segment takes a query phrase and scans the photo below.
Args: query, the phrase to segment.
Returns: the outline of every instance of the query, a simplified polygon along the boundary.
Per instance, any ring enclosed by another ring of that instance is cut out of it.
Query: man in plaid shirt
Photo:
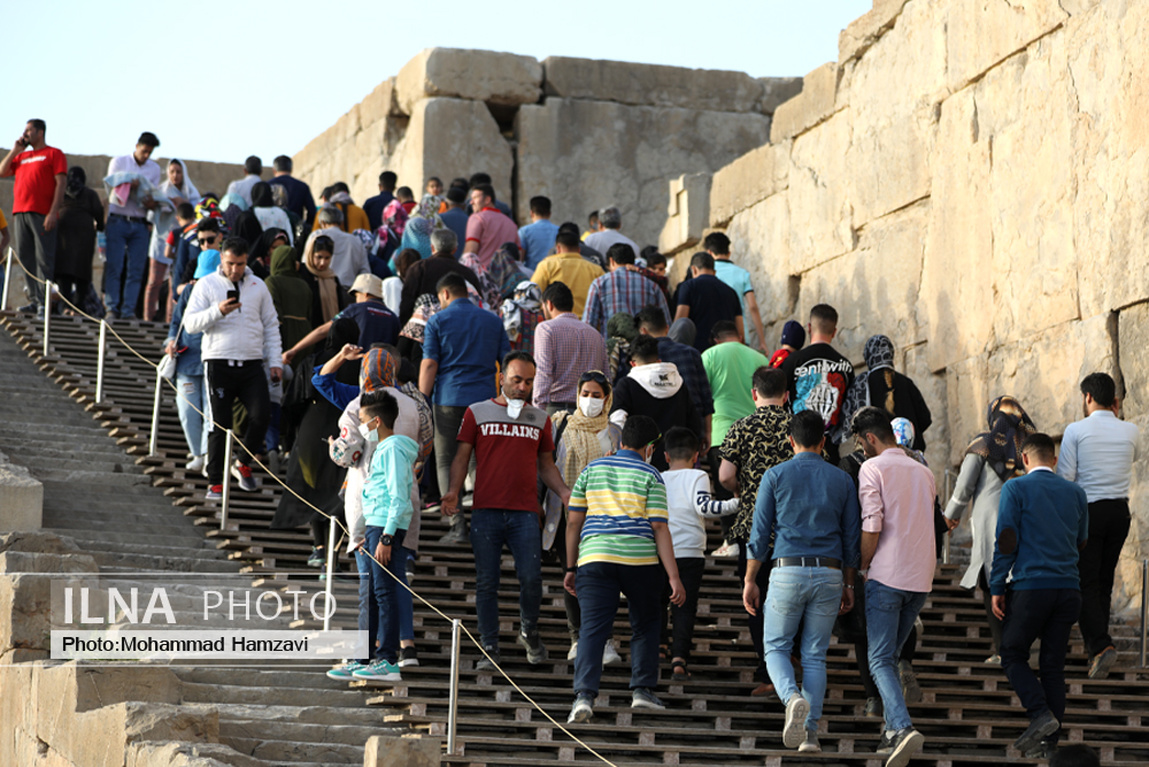
[[[670,323],[670,315],[666,299],[655,283],[633,270],[636,255],[631,247],[623,243],[616,243],[607,250],[609,272],[592,283],[588,294],[583,321],[598,329],[605,337],[607,322],[615,313],[622,312],[633,315],[647,305],[659,306]]]
[[[607,371],[607,359],[604,338],[599,332],[573,314],[573,296],[569,287],[561,282],[551,282],[542,295],[543,312],[546,320],[538,325],[535,332],[534,354],[537,367],[534,389],[534,406],[545,409],[549,415],[560,410],[573,411],[577,403],[578,385],[581,375],[587,371]]]

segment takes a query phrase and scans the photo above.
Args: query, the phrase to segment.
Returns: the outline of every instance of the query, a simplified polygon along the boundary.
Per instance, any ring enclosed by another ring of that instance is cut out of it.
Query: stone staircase
[[[303,562],[311,548],[306,532],[267,529],[280,491],[265,473],[258,493],[236,495],[225,525],[217,503],[204,501],[205,481],[182,470],[186,450],[171,399],[165,392],[157,455],[146,455],[154,377],[143,363],[120,348],[108,356],[107,402],[93,404],[96,329],[75,319],[54,322],[51,358],[41,357],[40,323],[7,316],[0,338],[0,386],[19,395],[0,398],[0,448],[45,482],[47,527],[80,540],[110,577],[145,568],[212,575],[241,574],[252,588],[282,590],[317,577]],[[799,756],[779,746],[783,712],[780,702],[748,697],[754,663],[732,560],[710,560],[704,582],[690,682],[665,682],[659,691],[669,708],[661,713],[630,709],[625,664],[607,667],[593,722],[569,729],[613,764],[757,764],[881,765],[875,753],[880,721],[863,716],[864,694],[857,677],[852,645],[832,642],[821,754]],[[315,765],[361,763],[365,738],[388,731],[444,737],[447,717],[450,623],[416,601],[415,623],[421,666],[403,669],[403,682],[341,684],[326,679],[315,665],[175,667],[185,708],[219,710],[219,741],[263,764]],[[910,710],[928,742],[917,763],[947,767],[1009,763],[1031,764],[1009,748],[1027,722],[1000,668],[982,663],[992,650],[980,602],[956,585],[962,569],[952,564],[942,567],[922,617],[925,629],[915,663],[925,697]],[[465,642],[460,665],[459,751],[443,760],[456,765],[584,765],[598,762],[497,674],[475,671],[479,651]],[[1121,660],[1108,681],[1088,681],[1078,636],[1071,650],[1066,738],[1099,748],[1104,763],[1122,767],[1149,762],[1149,706],[1145,673],[1135,667],[1135,641],[1131,627],[1118,627]],[[503,666],[524,692],[561,723],[572,700],[560,569],[545,563],[541,632],[552,659],[531,667],[514,644],[517,602],[512,562],[504,558],[501,598]],[[429,601],[474,629],[474,569],[469,547],[433,543],[446,528],[433,508],[423,515],[424,532],[413,587]],[[158,359],[163,327],[123,321],[114,326],[148,358]],[[355,583],[337,579],[332,587],[340,605],[355,605]],[[333,621],[337,627],[354,627],[354,610],[342,608]],[[92,478],[82,494],[68,479]],[[614,636],[628,637],[624,615]]]

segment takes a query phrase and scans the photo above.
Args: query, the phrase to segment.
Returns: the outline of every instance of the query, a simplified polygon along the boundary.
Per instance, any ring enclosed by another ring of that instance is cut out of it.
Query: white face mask
[[[605,402],[605,400],[587,396],[580,396],[578,399],[578,406],[583,415],[589,418],[594,418],[598,416],[602,413]]]
[[[652,460],[654,452],[653,447],[649,453],[644,456],[645,463],[650,464]]]
[[[379,442],[379,437],[377,431],[369,428],[366,424],[361,423],[358,428],[361,435],[367,442]]]
[[[520,399],[508,399],[507,404],[507,410],[508,416],[512,419],[517,419],[521,413],[525,404],[525,401]]]

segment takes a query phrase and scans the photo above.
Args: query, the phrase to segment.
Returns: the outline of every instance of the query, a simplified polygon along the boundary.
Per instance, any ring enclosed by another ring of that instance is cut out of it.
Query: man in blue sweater
[[[1056,463],[1054,443],[1048,435],[1037,433],[1024,440],[1021,458],[1027,474],[1004,484],[1001,496],[991,580],[992,609],[1003,624],[1001,651],[1002,665],[1030,720],[1030,725],[1013,745],[1027,757],[1048,757],[1056,747],[1066,703],[1064,667],[1071,629],[1080,612],[1082,601],[1078,570],[1079,551],[1086,545],[1089,527],[1086,495],[1082,488],[1054,473]],[[1039,666],[1040,679],[1029,666],[1030,648],[1037,637],[1041,639]]]

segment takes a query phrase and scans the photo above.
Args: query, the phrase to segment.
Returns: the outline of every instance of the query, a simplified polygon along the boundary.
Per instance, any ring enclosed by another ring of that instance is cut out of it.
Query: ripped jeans
[[[204,374],[190,375],[177,373],[176,386],[179,393],[176,398],[179,418],[190,452],[195,456],[206,455],[208,442],[208,430],[205,419],[194,407],[204,412],[210,420],[209,399],[206,395]]]

